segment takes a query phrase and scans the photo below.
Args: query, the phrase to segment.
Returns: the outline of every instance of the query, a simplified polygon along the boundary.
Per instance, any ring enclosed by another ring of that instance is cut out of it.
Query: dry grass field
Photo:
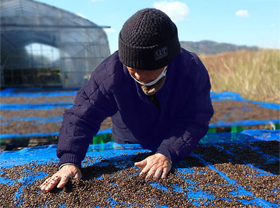
[[[280,50],[261,50],[257,51],[241,51],[228,53],[224,53],[216,55],[199,55],[206,68],[208,69],[212,85],[212,91],[216,92],[229,91],[240,93],[244,99],[267,102],[280,104]]]

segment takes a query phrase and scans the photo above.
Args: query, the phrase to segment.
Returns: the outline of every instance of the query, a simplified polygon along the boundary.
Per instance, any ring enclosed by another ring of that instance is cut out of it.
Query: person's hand
[[[168,173],[171,169],[172,165],[168,159],[168,158],[163,155],[159,153],[155,153],[157,154],[152,155],[141,161],[135,163],[135,166],[140,167],[144,167],[139,175],[146,174],[146,179],[148,179],[152,177],[155,181],[156,180],[160,178],[166,178]]]
[[[69,164],[64,166],[56,173],[51,177],[45,180],[45,181],[40,187],[41,190],[46,191],[51,191],[56,185],[57,187],[58,188],[62,188],[66,185],[70,178],[71,180],[72,178],[79,181],[81,179],[82,175],[80,170],[78,167]]]

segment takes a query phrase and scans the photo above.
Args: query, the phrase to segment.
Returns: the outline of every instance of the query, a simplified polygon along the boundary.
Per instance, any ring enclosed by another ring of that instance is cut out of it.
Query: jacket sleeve
[[[214,113],[210,97],[210,92],[211,86],[208,73],[204,66],[200,61],[201,60],[196,60],[196,64],[194,65],[192,70],[196,73],[195,70],[200,72],[194,76],[192,91],[191,95],[186,99],[184,100],[185,104],[183,109],[178,115],[167,139],[163,140],[160,146],[158,147],[157,152],[162,154],[169,158],[172,162],[174,164],[178,163],[188,155],[189,155],[199,142],[199,140],[205,136],[209,128],[209,122]]]
[[[113,115],[116,111],[113,98],[107,90],[104,82],[98,83],[98,80],[95,80],[95,76],[92,77],[78,92],[75,99],[73,107],[65,111],[63,118],[62,126],[59,133],[59,137],[57,149],[57,155],[60,159],[59,166],[65,163],[73,163],[81,167],[81,162],[84,158],[86,154],[88,148],[94,136],[98,131],[103,120],[107,117]]]

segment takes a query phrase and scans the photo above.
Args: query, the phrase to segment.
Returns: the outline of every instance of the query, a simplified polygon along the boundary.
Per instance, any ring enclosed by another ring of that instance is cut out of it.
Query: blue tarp
[[[262,146],[268,142],[279,142],[274,144],[279,145],[280,130],[256,130],[247,130],[241,133],[212,133],[203,138],[197,148],[185,160],[174,166],[174,174],[184,180],[187,186],[173,185],[167,189],[175,195],[179,193],[183,197],[194,207],[208,206],[219,207],[216,203],[220,200],[229,202],[233,200],[239,202],[241,207],[245,207],[250,205],[256,207],[279,207],[280,199],[280,187],[275,187],[269,192],[271,197],[275,199],[275,201],[270,200],[261,195],[257,195],[255,187],[259,185],[250,183],[250,186],[245,186],[239,183],[237,178],[220,168],[220,164],[226,164],[232,167],[233,169],[242,165],[252,170],[252,175],[249,172],[239,173],[238,178],[255,177],[260,180],[264,180],[264,177],[278,177],[280,181],[279,173],[270,169],[270,165],[279,164],[279,155],[262,149]],[[122,168],[133,167],[132,155],[151,152],[140,145],[119,144],[111,142],[109,143],[89,146],[86,157],[90,157],[93,160],[88,160],[83,163],[83,167],[94,166],[100,167],[105,166],[109,163]],[[49,145],[45,146],[27,148],[17,151],[0,151],[0,174],[5,172],[5,169],[23,165],[27,165],[32,162],[38,164],[44,164],[48,162],[58,162],[56,155],[56,145]],[[16,189],[15,198],[20,196],[23,187],[47,176],[45,171],[34,173],[29,173],[18,180],[0,177],[0,184],[11,184],[20,183],[22,186]],[[215,173],[217,177],[223,180],[224,184],[216,184],[215,181],[210,181],[206,184],[201,184],[200,180],[184,179],[187,176],[191,178],[196,176],[196,174],[207,174],[207,172]],[[216,195],[214,191],[222,188],[229,189],[228,195],[224,196]],[[149,182],[155,189],[166,190],[167,188],[156,182]],[[200,160],[200,167],[193,166],[188,163],[194,160]],[[207,150],[215,151],[213,158],[209,157]],[[110,199],[112,208],[117,203]],[[201,173],[201,167],[208,167]],[[242,157],[238,154],[242,151]],[[97,180],[103,180],[101,176]],[[210,186],[212,191],[208,191]],[[234,189],[230,189],[227,187],[233,187]],[[272,187],[266,187],[267,190]],[[129,207],[138,207],[130,205]],[[201,199],[205,200],[202,203]]]
[[[31,97],[48,96],[52,97],[61,96],[75,96],[78,90],[77,88],[34,88],[8,88],[1,91],[0,94],[1,97]]]
[[[37,97],[44,96],[42,97],[71,96],[75,96],[78,89],[69,89],[53,88],[52,90],[48,90],[33,88],[21,89],[11,88],[0,91],[0,97]],[[229,92],[223,91],[225,92],[211,92],[210,96],[213,102],[218,101],[223,101],[227,100],[236,101],[240,101],[253,103],[265,108],[280,110],[280,106],[279,104],[254,101],[244,99],[239,93],[233,92]],[[64,106],[68,107],[74,104],[70,102],[68,103],[50,103],[28,104],[24,104],[20,103],[16,104],[0,104],[0,109],[5,110],[31,109],[33,108],[40,109],[49,109],[51,104],[51,108],[58,107],[64,107]]]
[[[200,140],[200,145],[214,145],[220,143],[240,143],[240,144],[253,142],[260,141],[276,141],[280,142],[280,130],[252,129],[254,130],[245,130],[239,133],[230,133],[226,132],[216,133],[207,133],[207,135]],[[17,151],[0,151],[0,161],[1,167],[5,167],[17,164],[27,164],[33,161],[39,161],[43,158],[47,159],[47,160],[51,159],[56,158],[55,152],[56,148],[56,145],[47,145],[43,146],[27,148]],[[97,152],[101,150],[113,151],[114,150],[137,150],[142,149],[141,145],[137,144],[119,144],[112,142],[107,142],[109,143],[92,145],[88,148],[88,152]],[[100,133],[111,133],[109,129],[105,130]],[[102,152],[103,156],[106,155],[106,152]],[[11,163],[12,160],[15,163]],[[49,153],[52,152],[52,154]],[[21,162],[18,161],[21,160]]]
[[[273,109],[280,110],[280,106],[279,104],[263,102],[257,101],[247,100],[242,97],[239,93],[233,92],[229,92],[226,91],[222,92],[211,92],[210,97],[211,95],[211,100],[215,102],[216,101],[227,101],[225,100],[232,101],[240,101],[252,103],[257,104],[262,107],[267,108]]]
[[[30,88],[24,89],[10,88],[1,91],[0,98],[9,97],[35,97],[42,96],[46,97],[59,96],[74,96],[77,92],[78,89],[68,89],[54,88],[46,90],[47,89]],[[66,102],[59,103],[48,103],[26,104],[22,103],[16,104],[0,104],[0,110],[25,110],[29,109],[40,110],[47,110],[55,108],[67,108],[71,107],[74,103]],[[211,92],[211,98],[213,102],[229,100],[247,102],[257,104],[261,107],[279,110],[280,114],[280,104],[268,103],[247,100],[243,98],[239,93],[233,92]],[[275,124],[280,123],[280,117],[279,119],[261,120],[241,120],[229,122],[221,120],[216,123],[212,123],[208,126],[214,128],[221,127],[244,126]],[[6,121],[14,120],[29,121],[31,120],[39,124],[49,122],[56,123],[58,124],[62,122],[62,115],[60,116],[53,117],[11,118],[6,118],[1,116],[2,121],[1,125],[3,129],[7,123]],[[44,133],[36,132],[38,133],[16,134],[4,134],[0,135],[0,139],[22,138],[26,138],[32,136],[53,136],[58,134],[58,132],[52,132]]]
[[[58,136],[59,133],[58,132],[54,132],[52,133],[35,133],[19,134],[15,133],[13,134],[2,134],[0,135],[0,139],[5,140],[5,139],[18,138],[24,138],[41,137],[47,137]],[[100,130],[97,134],[97,135],[102,134],[108,134],[112,133],[112,130],[110,129],[102,129],[104,130]]]
[[[48,97],[65,96],[75,96],[77,92],[77,89],[69,89],[61,90],[54,88],[53,90],[45,91],[42,89],[32,88],[28,88],[19,92],[16,92],[20,90],[15,88],[14,88],[11,88],[3,90],[0,93],[0,97],[38,97],[42,96],[45,97],[50,96]],[[278,104],[272,103],[268,103],[256,101],[252,101],[244,99],[239,93],[233,92],[211,92],[210,96],[213,102],[218,101],[232,100],[233,101],[240,101],[253,103],[265,108],[280,110],[280,105]],[[28,104],[24,104],[20,103],[16,104],[0,104],[0,109],[5,110],[31,109],[33,108],[40,109],[49,109],[51,104],[51,108],[58,107],[69,107],[74,104],[70,102],[68,103],[50,103]]]

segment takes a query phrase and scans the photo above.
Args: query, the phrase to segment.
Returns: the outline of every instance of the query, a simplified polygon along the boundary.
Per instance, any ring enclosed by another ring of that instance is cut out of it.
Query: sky
[[[209,40],[221,43],[227,43],[239,45],[256,46],[263,48],[276,48],[280,49],[280,0],[187,0],[173,1],[169,0],[165,1],[157,0],[36,0],[65,10],[81,16],[100,26],[111,26],[105,30],[108,38],[111,54],[118,49],[118,35],[125,21],[140,9],[147,8],[156,8],[161,10],[169,16],[177,26],[180,41],[194,41]]]

